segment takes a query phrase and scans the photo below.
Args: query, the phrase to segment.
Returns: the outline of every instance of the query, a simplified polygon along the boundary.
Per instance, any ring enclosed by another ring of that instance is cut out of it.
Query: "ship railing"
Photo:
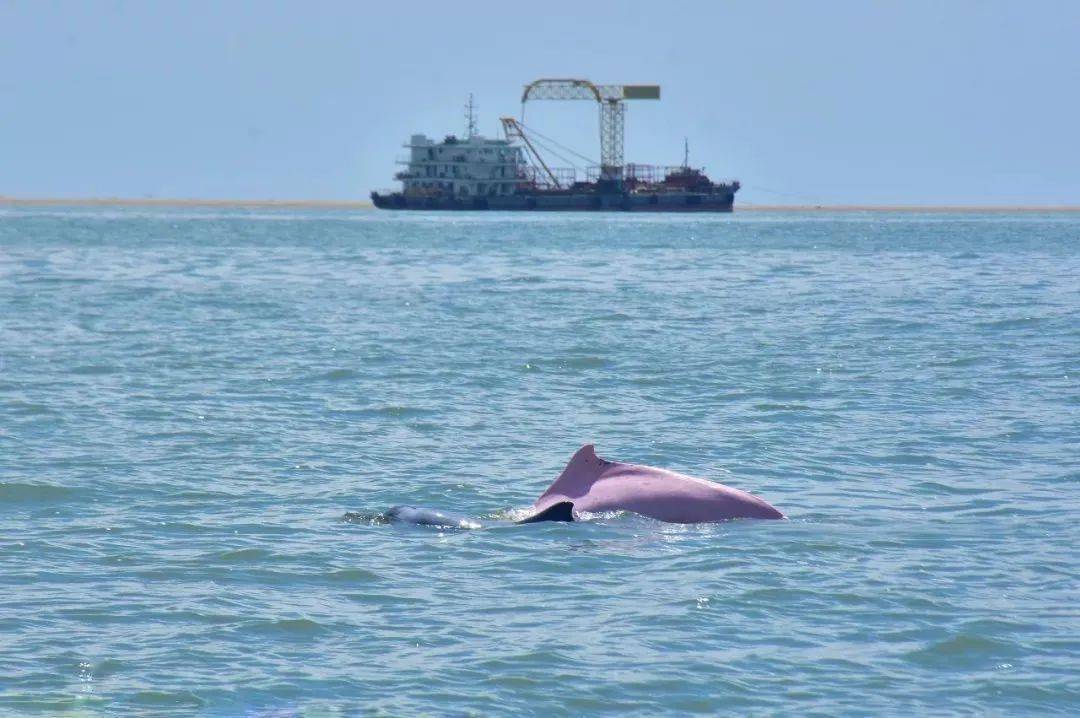
[[[593,165],[586,168],[586,180],[591,183],[599,181],[604,175],[601,167]],[[625,176],[625,167],[624,169],[624,178]]]
[[[662,184],[669,176],[689,172],[700,172],[704,174],[704,168],[693,168],[682,166],[637,164],[631,163],[625,165],[622,169],[622,180],[645,184]],[[602,168],[598,166],[588,166],[586,170],[586,177],[589,182],[596,182],[602,177]]]
[[[549,190],[570,188],[577,180],[577,169],[572,167],[550,168],[550,175],[543,169],[532,166],[521,168],[518,174],[518,179],[534,188]]]
[[[460,160],[456,158],[430,159],[422,158],[418,159],[404,158],[398,157],[394,162],[398,165],[426,167],[431,166],[441,167],[445,165],[452,166],[480,166],[484,168],[495,168],[504,167],[511,168],[520,166],[520,162],[514,159],[498,160],[483,159],[469,160]]]
[[[646,165],[644,164],[627,164],[624,169],[624,179],[629,180],[636,180],[640,182],[653,183],[663,182],[669,176],[685,172],[691,168],[680,166]]]
[[[552,168],[552,172],[555,176],[558,183],[561,187],[566,188],[572,186],[576,181],[577,173],[575,168],[571,167],[566,167],[562,168]]]

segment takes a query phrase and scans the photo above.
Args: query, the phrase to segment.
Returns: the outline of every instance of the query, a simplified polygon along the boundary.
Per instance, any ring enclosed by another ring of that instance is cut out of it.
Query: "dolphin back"
[[[535,502],[539,516],[559,503],[570,501],[578,512],[628,511],[666,522],[677,523],[697,523],[723,521],[740,518],[782,519],[785,515],[759,497],[729,486],[654,467],[605,460],[597,456],[592,445],[585,445],[575,453],[560,476]]]
[[[434,509],[401,505],[392,507],[385,514],[386,519],[392,522],[405,523],[424,526],[430,526],[450,528],[480,528],[479,524],[464,517]]]

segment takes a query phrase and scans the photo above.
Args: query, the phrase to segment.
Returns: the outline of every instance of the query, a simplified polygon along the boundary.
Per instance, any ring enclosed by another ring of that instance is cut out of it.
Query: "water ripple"
[[[0,211],[0,624],[0,714],[157,716],[719,714],[1072,714],[1080,701],[1077,590],[1080,309],[1080,219],[1070,215],[762,214],[709,217],[410,215],[371,212],[50,208]],[[670,467],[751,490],[786,511],[789,521],[678,527],[616,512],[571,525],[512,525],[585,441],[611,457]],[[382,512],[399,503],[434,506],[479,519],[485,529],[457,531],[387,524]]]

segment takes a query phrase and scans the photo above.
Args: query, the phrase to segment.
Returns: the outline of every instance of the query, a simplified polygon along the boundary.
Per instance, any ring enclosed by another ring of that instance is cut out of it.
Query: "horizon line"
[[[31,206],[212,206],[304,208],[351,209],[366,210],[375,208],[369,200],[306,199],[230,199],[200,198],[61,197],[15,197],[0,195],[0,204]],[[1080,205],[1031,205],[1009,204],[986,205],[972,204],[860,204],[848,203],[826,204],[766,204],[742,203],[735,206],[736,210],[756,211],[917,212],[1080,212]]]

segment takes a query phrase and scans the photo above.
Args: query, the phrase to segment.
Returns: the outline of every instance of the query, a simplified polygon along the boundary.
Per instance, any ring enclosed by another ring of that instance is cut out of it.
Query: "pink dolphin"
[[[539,497],[534,506],[537,512],[542,512],[561,502],[572,502],[575,512],[600,512],[616,510],[626,510],[666,522],[681,523],[716,522],[739,518],[782,519],[784,515],[765,501],[746,492],[720,484],[653,467],[608,461],[598,457],[591,443],[578,450],[555,482]]]

